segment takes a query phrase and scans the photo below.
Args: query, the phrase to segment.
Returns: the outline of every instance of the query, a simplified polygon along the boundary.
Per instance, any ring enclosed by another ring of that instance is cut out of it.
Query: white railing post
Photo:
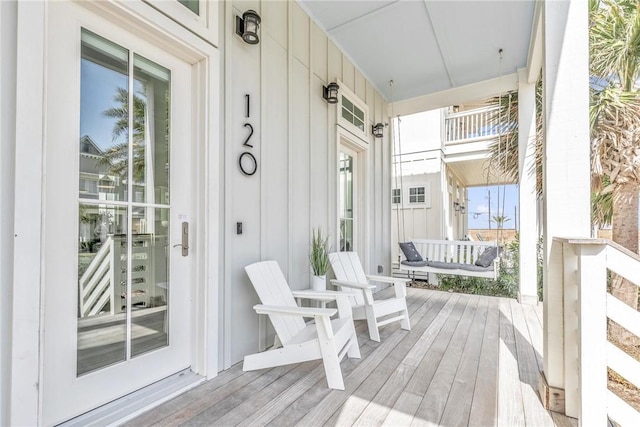
[[[563,300],[563,318],[564,322],[563,329],[563,361],[565,404],[565,415],[578,419],[579,411],[579,378],[580,374],[578,365],[579,355],[579,339],[578,335],[579,325],[578,312],[579,260],[576,251],[580,248],[568,243],[562,243]]]
[[[578,368],[580,373],[579,378],[579,405],[578,420],[580,426],[607,426],[607,380],[606,327],[607,323],[606,302],[606,244],[588,244],[578,246],[577,250],[578,256]]]

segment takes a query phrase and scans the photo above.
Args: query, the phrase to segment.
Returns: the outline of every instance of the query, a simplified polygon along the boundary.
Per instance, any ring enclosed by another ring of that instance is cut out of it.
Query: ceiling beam
[[[527,83],[535,83],[537,80],[542,68],[543,52],[542,18],[542,2],[535,2],[535,7],[529,46],[527,65]]]
[[[388,113],[392,117],[413,114],[454,105],[463,104],[467,102],[481,100],[504,93],[511,90],[516,90],[518,86],[518,74],[512,74],[474,84],[457,87],[434,93],[392,103],[389,104]]]

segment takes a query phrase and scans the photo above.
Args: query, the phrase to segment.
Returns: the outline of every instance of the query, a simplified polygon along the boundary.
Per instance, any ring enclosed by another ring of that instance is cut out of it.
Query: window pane
[[[340,155],[339,174],[340,186],[340,251],[350,251],[354,250],[353,244],[354,232],[354,208],[353,191],[354,187],[353,176],[353,157],[341,152]]]
[[[126,311],[122,297],[126,290],[127,240],[126,235],[127,219],[126,208],[104,205],[79,204],[78,276],[77,376],[125,360],[126,354]]]
[[[351,113],[343,108],[342,111],[342,117],[350,123],[353,123],[354,118],[353,117],[352,113]]]
[[[167,299],[169,284],[168,236],[169,232],[169,209],[142,207],[134,207],[132,222],[132,255],[131,292],[132,330],[131,355],[135,356],[168,345],[167,316]]]
[[[354,115],[362,121],[364,121],[364,112],[358,108],[354,106]]]
[[[200,10],[199,5],[200,7],[200,1],[198,0],[178,0],[180,4],[181,4],[190,10],[197,15],[199,15]]]
[[[79,162],[80,181],[79,196],[85,199],[110,200],[124,200],[125,196],[128,161],[128,50],[90,32],[82,30],[81,63],[81,80]],[[82,181],[96,183],[84,187]]]
[[[344,109],[345,107],[348,111],[352,112],[354,106],[353,105],[346,97],[342,96],[342,103]]]
[[[133,201],[154,204],[169,204],[169,151],[170,71],[163,67],[135,54],[134,60],[133,132],[132,136],[133,150]]]

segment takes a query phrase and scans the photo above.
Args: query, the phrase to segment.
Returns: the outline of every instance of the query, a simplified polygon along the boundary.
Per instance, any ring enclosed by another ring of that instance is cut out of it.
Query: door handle
[[[180,244],[176,244],[172,246],[175,248],[176,247],[181,247],[182,249],[181,253],[183,257],[184,257],[188,256],[189,252],[189,244],[188,246],[189,238],[189,223],[187,222],[182,222],[181,228],[182,230],[181,234],[181,238],[182,240]]]

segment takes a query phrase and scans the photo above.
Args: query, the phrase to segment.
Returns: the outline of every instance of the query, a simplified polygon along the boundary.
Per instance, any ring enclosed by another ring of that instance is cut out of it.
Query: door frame
[[[362,140],[340,125],[336,125],[336,155],[335,159],[336,169],[336,186],[334,191],[336,191],[335,199],[336,203],[335,218],[335,225],[337,232],[336,236],[339,236],[340,226],[340,217],[339,206],[340,208],[339,169],[340,153],[343,148],[355,154],[354,159],[355,164],[353,177],[354,181],[354,246],[353,251],[358,252],[366,269],[368,265],[370,253],[369,246],[369,237],[367,231],[369,228],[369,209],[367,209],[370,198],[370,186],[368,181],[369,173],[368,168],[369,162],[368,160],[369,152],[366,141]],[[339,237],[336,237],[336,248],[339,244]]]
[[[17,38],[20,42],[16,62],[16,110],[15,201],[12,324],[12,377],[10,385],[10,424],[42,425],[42,386],[44,359],[41,345],[44,341],[43,313],[46,296],[44,261],[44,181],[46,177],[44,166],[47,151],[46,66],[49,59],[46,44],[49,4],[45,2],[18,2]],[[192,331],[192,371],[209,378],[216,376],[218,371],[218,309],[220,218],[219,204],[221,147],[219,134],[220,94],[220,54],[216,46],[205,41],[142,1],[127,2],[76,3],[121,26],[125,26],[157,44],[161,43],[166,52],[192,64],[196,117],[194,127],[195,134],[193,176],[196,194],[192,222]]]

